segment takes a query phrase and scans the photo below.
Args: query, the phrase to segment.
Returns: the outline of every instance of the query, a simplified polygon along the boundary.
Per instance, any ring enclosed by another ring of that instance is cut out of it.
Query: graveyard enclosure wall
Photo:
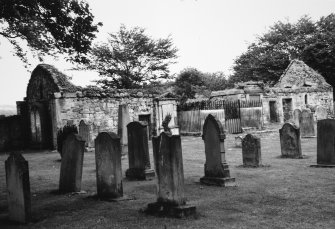
[[[277,117],[279,122],[284,123],[283,99],[292,99],[292,105],[291,109],[292,113],[295,109],[299,109],[310,108],[313,112],[316,106],[321,105],[327,108],[329,114],[334,114],[333,101],[333,94],[332,89],[323,90],[319,90],[316,88],[305,88],[301,89],[274,89],[269,92],[264,94],[262,101],[263,103],[264,123],[270,123],[270,102],[275,102],[276,111]]]
[[[262,107],[251,107],[249,108],[240,108],[241,116],[241,126],[244,127],[256,127],[257,129],[261,129],[263,125],[263,114]]]

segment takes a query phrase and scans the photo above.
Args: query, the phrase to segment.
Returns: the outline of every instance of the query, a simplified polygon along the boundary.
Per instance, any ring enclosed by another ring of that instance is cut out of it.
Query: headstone
[[[235,179],[230,177],[230,172],[227,164],[225,158],[225,149],[224,145],[225,135],[221,122],[213,115],[209,114],[206,118],[203,128],[203,133],[202,138],[204,141],[205,146],[206,162],[204,168],[205,176],[200,179],[200,182],[207,185],[227,186],[234,183]]]
[[[90,126],[86,124],[85,123],[82,119],[79,124],[79,134],[84,141],[85,139],[85,146],[88,147],[89,147],[90,139]]]
[[[327,108],[326,108],[322,106],[317,106],[315,113],[316,117],[316,118],[318,121],[321,120],[327,119],[328,114],[327,112]]]
[[[109,199],[118,198],[123,196],[122,174],[121,161],[121,154],[120,137],[114,133],[100,132],[95,141],[95,149],[96,165],[97,187],[97,194],[99,198],[104,199]]]
[[[301,137],[311,137],[315,136],[314,122],[314,118],[312,113],[311,113],[310,109],[303,109],[302,112],[300,122],[300,127]]]
[[[126,172],[126,177],[129,179],[134,179],[143,180],[153,178],[155,175],[154,170],[151,169],[149,154],[148,139],[147,122],[140,122],[134,121],[136,122],[131,122],[127,125],[128,139],[128,150],[129,168]]]
[[[236,136],[235,139],[235,147],[240,148],[242,147],[242,144],[243,136]]]
[[[335,120],[333,119],[326,119],[318,121],[317,126],[317,165],[313,166],[320,167],[335,167]]]
[[[60,176],[59,187],[59,192],[62,193],[73,192],[77,192],[81,191],[82,170],[83,166],[83,159],[85,146],[85,142],[78,134],[70,133],[63,142],[62,151],[62,156]]]
[[[196,211],[196,207],[187,205],[184,195],[184,179],[183,164],[181,143],[181,139],[179,135],[170,135],[164,132],[163,131],[160,135],[152,138],[156,174],[157,176],[157,202],[149,204],[145,212],[149,214],[167,215],[176,217],[180,217],[194,215]]]
[[[128,105],[126,104],[121,104],[119,105],[118,116],[118,136],[120,136],[121,149],[122,155],[126,155],[127,154],[128,146],[127,126],[130,121]]]
[[[242,148],[243,166],[259,167],[261,164],[261,145],[260,138],[251,134],[248,134],[243,138],[242,143]]]
[[[24,223],[28,222],[31,216],[31,200],[30,191],[29,172],[28,163],[21,154],[16,152],[17,153],[11,153],[7,160],[5,162],[6,177],[7,189],[8,202],[9,214],[9,219],[20,223]]]
[[[280,140],[281,150],[282,157],[293,158],[302,158],[301,144],[300,133],[300,129],[294,125],[290,123],[285,123],[279,131],[280,136]]]
[[[299,109],[295,109],[293,112],[293,121],[296,126],[297,127],[301,126],[300,125],[301,115],[301,110]]]

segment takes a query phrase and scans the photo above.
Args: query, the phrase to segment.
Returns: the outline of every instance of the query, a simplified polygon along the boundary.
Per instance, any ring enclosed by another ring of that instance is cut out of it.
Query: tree
[[[50,55],[54,56],[59,53],[64,54],[68,54],[68,60],[83,63],[87,61],[85,55],[90,49],[91,43],[98,31],[98,27],[102,25],[101,23],[93,24],[94,17],[90,11],[89,6],[85,1],[79,0],[0,0],[0,35],[8,40],[13,46],[14,52],[24,63],[28,64],[27,55],[27,50],[22,48],[22,41],[26,41],[28,49],[42,59],[44,55]]]
[[[288,23],[278,22],[273,25],[268,32],[258,38],[256,42],[251,44],[245,52],[235,60],[234,68],[234,73],[230,79],[230,83],[242,81],[256,80],[257,81],[262,80],[271,84],[277,82],[280,76],[286,68],[292,59],[296,58],[301,60],[311,67],[320,72],[331,85],[335,86],[335,14],[331,14],[326,17],[321,17],[319,21],[313,22],[309,17],[305,16],[299,19],[297,23]]]
[[[224,90],[227,86],[228,83],[225,74],[222,72],[217,72],[213,73],[204,73],[202,76],[203,79],[202,80],[204,83],[205,88],[210,91],[215,91]]]
[[[104,88],[137,88],[146,83],[154,82],[160,79],[169,79],[169,66],[177,56],[176,54],[177,50],[173,45],[172,40],[170,37],[163,39],[154,39],[145,34],[145,29],[138,27],[127,29],[123,24],[117,33],[111,33],[108,42],[95,45],[92,50],[90,63],[87,67],[88,69],[97,71],[102,78],[96,82]]]

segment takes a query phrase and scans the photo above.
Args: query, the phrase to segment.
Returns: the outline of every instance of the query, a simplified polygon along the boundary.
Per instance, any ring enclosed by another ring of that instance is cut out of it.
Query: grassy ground
[[[185,194],[189,203],[197,206],[198,217],[194,218],[179,219],[154,217],[145,215],[138,210],[156,200],[155,191],[155,180],[149,181],[123,181],[124,194],[134,199],[118,202],[108,202],[98,201],[89,197],[96,192],[94,152],[85,152],[82,187],[87,193],[79,195],[58,195],[53,193],[58,187],[60,163],[58,154],[46,151],[40,152],[25,152],[24,156],[29,162],[32,203],[33,222],[26,225],[15,225],[7,221],[7,206],[4,162],[8,155],[0,155],[0,228],[334,228],[335,222],[335,169],[327,168],[313,168],[309,166],[316,163],[316,138],[302,139],[302,148],[305,159],[280,159],[279,135],[275,133],[261,133],[262,155],[263,165],[269,165],[259,168],[243,168],[241,148],[235,148],[234,141],[234,135],[228,135],[226,141],[226,157],[230,168],[231,176],[236,178],[237,187],[224,188],[199,185],[199,178],[204,175],[203,166],[205,158],[203,142],[200,137],[182,137],[185,184]],[[125,158],[122,162],[123,172],[129,166]]]

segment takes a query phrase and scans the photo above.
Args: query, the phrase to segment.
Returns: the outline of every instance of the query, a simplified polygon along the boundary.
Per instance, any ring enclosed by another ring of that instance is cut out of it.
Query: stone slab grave
[[[206,161],[204,166],[204,170],[205,176],[200,178],[200,182],[207,185],[226,186],[235,186],[235,178],[231,178],[228,164],[226,163],[225,156],[225,150],[224,141],[226,136],[225,135],[223,127],[220,121],[213,115],[209,114],[206,118],[203,127],[203,133],[202,138],[204,141],[205,147]]]
[[[293,112],[293,121],[296,126],[297,127],[301,126],[300,125],[300,122],[302,113],[300,109],[295,109]]]
[[[102,132],[101,131],[95,140],[95,147],[96,169],[97,193],[97,197],[100,199],[114,201],[123,200],[127,199],[123,194],[122,174],[121,159],[121,150],[120,137],[114,133]]]
[[[242,150],[243,166],[248,167],[257,167],[261,166],[261,143],[260,138],[251,134],[248,134],[243,138],[242,143]]]
[[[85,142],[78,134],[70,133],[63,142],[62,151],[62,156],[60,173],[59,190],[60,193],[79,192],[81,191],[81,183],[82,177],[83,161],[85,146]]]
[[[300,133],[300,129],[293,124],[289,123],[285,123],[279,131],[280,138],[281,152],[281,156],[285,158],[304,158],[302,157],[301,144]]]
[[[15,152],[10,154],[8,158],[5,162],[6,177],[7,191],[8,207],[9,213],[9,220],[14,221],[20,223],[27,223],[31,218],[31,200],[30,189],[29,172],[28,163],[20,153]]]
[[[127,125],[128,141],[128,150],[129,168],[126,172],[126,177],[131,180],[133,179],[137,180],[141,180],[152,179],[155,175],[154,169],[151,169],[149,154],[148,140],[148,136],[147,123],[145,122],[139,122],[135,121],[131,122]]]
[[[179,135],[172,135],[163,132],[158,136],[152,139],[156,174],[157,176],[157,201],[148,205],[144,212],[148,214],[154,215],[178,217],[194,216],[196,213],[196,207],[191,205],[186,204],[186,201],[184,195],[184,177],[182,153],[181,143],[181,139]]]
[[[327,119],[328,114],[327,109],[326,107],[321,106],[317,106],[316,110],[315,111],[316,118],[318,121],[321,120]]]
[[[241,148],[242,146],[242,144],[243,136],[236,136],[235,139],[235,147],[237,148]]]
[[[89,125],[84,122],[86,121],[81,120],[79,124],[79,134],[81,137],[85,142],[85,147],[91,147],[90,142],[91,142],[90,139],[90,127]]]
[[[315,137],[315,131],[314,126],[315,123],[313,114],[310,109],[303,109],[301,113],[301,118],[299,124],[300,129],[301,137]]]
[[[334,167],[335,169],[335,120],[333,119],[326,119],[318,121],[317,126],[317,164],[315,165],[310,165],[313,167]]]
[[[119,105],[118,116],[118,135],[120,136],[121,148],[121,152],[123,156],[127,154],[128,146],[127,126],[130,121],[129,110],[129,109],[127,104],[121,104]]]

